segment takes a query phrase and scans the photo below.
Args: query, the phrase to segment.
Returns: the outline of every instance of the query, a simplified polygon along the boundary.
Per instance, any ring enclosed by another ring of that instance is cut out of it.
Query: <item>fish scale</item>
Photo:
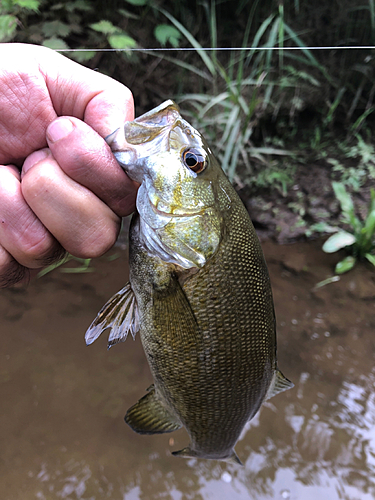
[[[184,426],[190,438],[189,446],[172,454],[179,456],[222,460],[239,463],[234,447],[245,425],[256,413],[264,400],[294,385],[277,369],[275,319],[270,281],[261,248],[247,211],[200,134],[181,118],[177,106],[170,100],[114,132],[108,141],[117,159],[130,178],[141,184],[137,198],[137,211],[132,219],[129,238],[130,283],[104,306],[86,334],[86,343],[92,343],[106,327],[112,329],[109,346],[126,339],[129,330],[133,336],[138,332],[155,382],[146,395],[128,410],[125,420],[135,432],[146,434],[170,432]]]

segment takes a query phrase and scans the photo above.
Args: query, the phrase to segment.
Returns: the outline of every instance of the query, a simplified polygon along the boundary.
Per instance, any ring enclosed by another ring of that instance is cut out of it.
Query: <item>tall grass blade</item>
[[[226,145],[225,154],[224,153],[222,168],[226,171],[230,181],[232,181],[234,176],[234,172],[233,165],[229,172],[230,159],[238,138],[239,131],[240,127],[240,121],[237,121],[233,126],[229,137]]]
[[[296,45],[300,47],[302,52],[310,62],[310,64],[318,69],[325,77],[328,81],[332,83],[332,79],[331,78],[324,67],[320,64],[310,51],[305,45],[296,33],[291,29],[287,23],[284,23],[284,31],[288,34],[290,38]]]
[[[370,18],[372,37],[373,41],[375,41],[375,5],[374,0],[369,0],[369,8]]]
[[[325,123],[328,124],[331,122],[335,111],[339,104],[342,98],[346,91],[346,87],[341,87],[343,88],[340,88],[334,101],[330,107],[326,117],[325,119]]]
[[[363,123],[370,114],[374,112],[375,108],[375,107],[370,107],[370,108],[360,115],[359,117],[350,128],[351,132],[356,132],[359,130]]]
[[[275,47],[277,42],[277,38],[279,30],[280,18],[276,18],[274,23],[272,27],[271,28],[268,39],[265,45],[263,46],[268,47]],[[273,52],[274,51],[270,50],[266,52],[265,59],[265,70],[268,74],[269,73],[271,69],[271,61],[273,54]]]
[[[368,213],[364,227],[365,240],[365,244],[371,244],[371,243],[375,237],[375,210],[372,211]]]
[[[247,22],[242,42],[243,50],[249,45],[248,44],[250,33],[255,11],[258,5],[259,0],[255,0],[252,5],[250,13]],[[244,68],[246,59],[246,51],[244,50],[240,54],[240,58],[239,65],[237,73],[237,82],[239,86],[243,79]]]
[[[258,29],[258,30],[254,38],[251,47],[256,48],[260,46],[260,41],[266,31],[273,20],[275,16],[274,15],[270,15],[261,25]],[[255,51],[250,51],[250,52],[247,58],[246,63],[248,65],[253,57],[255,53]],[[261,54],[260,55],[261,57],[265,57]]]
[[[284,50],[283,52],[284,44],[284,7],[282,3],[280,3],[279,6],[279,26],[278,35],[279,41],[278,45],[281,50],[279,50],[279,65],[280,71],[283,71],[283,60]]]
[[[210,99],[210,100],[202,109],[199,116],[202,117],[213,107],[222,102],[227,100],[229,96],[229,92],[224,92],[220,94]]]
[[[234,106],[232,110],[228,116],[226,126],[219,145],[221,148],[225,146],[223,145],[229,140],[233,130],[238,126],[238,129],[240,125],[239,112],[239,108],[238,106]],[[225,148],[227,152],[227,145]]]
[[[201,50],[202,48],[201,44],[194,37],[181,23],[165,10],[159,7],[160,12],[162,12],[175,26],[185,37],[195,49],[212,75],[212,76],[216,76],[216,70],[215,66],[213,62],[205,51]]]
[[[211,47],[216,48],[217,46],[217,31],[216,10],[216,2],[215,0],[211,0],[210,22],[211,45]],[[211,52],[211,57],[214,64],[216,63],[217,59],[216,51]]]
[[[158,57],[167,61],[171,62],[177,66],[178,66],[201,77],[202,78],[211,82],[212,78],[208,73],[196,67],[189,63],[180,60],[176,58],[171,57],[150,51],[145,50],[144,53],[147,54],[151,55],[154,57]]]

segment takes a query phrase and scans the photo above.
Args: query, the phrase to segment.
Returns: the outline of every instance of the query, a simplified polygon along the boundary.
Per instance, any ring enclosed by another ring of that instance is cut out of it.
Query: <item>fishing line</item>
[[[205,52],[212,51],[269,51],[310,50],[308,51],[317,50],[370,50],[375,49],[375,46],[368,45],[370,46],[314,46],[310,47],[306,46],[298,47],[251,47],[226,47],[222,48],[208,47],[203,47],[197,48],[193,47],[181,48],[125,48],[121,49],[107,48],[81,48],[77,49],[71,48],[53,49],[58,52],[140,52],[185,52],[192,51],[196,52],[205,51]]]

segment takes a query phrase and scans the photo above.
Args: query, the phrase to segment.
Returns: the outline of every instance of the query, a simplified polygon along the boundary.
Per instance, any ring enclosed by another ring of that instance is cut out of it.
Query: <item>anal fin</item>
[[[276,369],[273,376],[272,380],[267,392],[265,400],[266,399],[267,400],[279,393],[292,388],[294,387],[294,384],[283,375],[280,370]]]
[[[125,418],[125,422],[136,432],[140,434],[155,434],[172,432],[182,427],[181,423],[169,412],[157,398],[155,393],[155,389],[152,387],[149,392],[127,411]]]

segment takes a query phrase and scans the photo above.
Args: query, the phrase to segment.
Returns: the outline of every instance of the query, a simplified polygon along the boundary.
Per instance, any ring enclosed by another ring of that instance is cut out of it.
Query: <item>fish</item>
[[[275,315],[269,274],[259,241],[248,213],[202,135],[183,118],[176,103],[168,100],[159,106],[118,128],[107,140],[118,162],[132,180],[140,184],[129,232],[129,283],[105,304],[87,331],[85,338],[88,345],[95,341],[103,331],[109,328],[108,348],[126,339],[129,333],[135,338],[138,331],[154,382],[144,396],[127,411],[125,421],[138,434],[168,433],[184,427],[190,437],[190,445],[171,454],[178,457],[211,459],[242,464],[235,451],[235,445],[248,421],[252,419],[264,401],[294,385],[277,368]]]

